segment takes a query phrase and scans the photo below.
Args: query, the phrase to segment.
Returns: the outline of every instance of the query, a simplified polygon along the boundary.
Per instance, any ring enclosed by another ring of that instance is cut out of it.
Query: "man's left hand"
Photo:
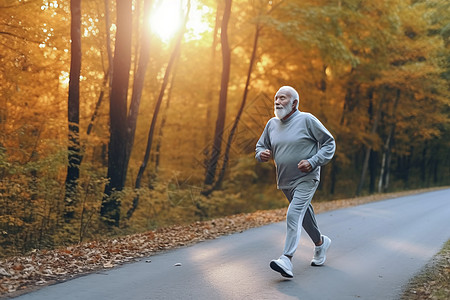
[[[307,173],[312,171],[312,167],[310,163],[306,160],[303,160],[298,163],[298,169],[303,172]]]

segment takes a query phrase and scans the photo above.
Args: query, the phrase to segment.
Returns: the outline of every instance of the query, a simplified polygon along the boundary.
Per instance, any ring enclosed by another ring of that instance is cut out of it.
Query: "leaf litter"
[[[200,221],[187,225],[176,225],[147,232],[119,237],[113,239],[92,241],[53,250],[34,250],[29,255],[8,257],[0,260],[0,298],[13,297],[29,292],[47,285],[65,281],[82,275],[116,267],[122,264],[140,260],[144,257],[148,257],[164,251],[194,244],[203,241],[216,238],[220,236],[241,232],[253,228],[285,220],[286,208],[272,210],[258,211],[253,213],[241,214],[205,221]],[[357,198],[314,203],[316,213],[348,207],[389,198],[393,198],[430,190],[426,189],[395,193],[381,194]],[[173,266],[181,266],[181,263],[177,263]],[[147,258],[146,262],[152,262]]]

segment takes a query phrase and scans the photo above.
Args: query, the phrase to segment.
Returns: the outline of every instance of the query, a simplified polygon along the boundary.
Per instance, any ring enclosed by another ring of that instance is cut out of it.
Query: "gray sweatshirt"
[[[272,156],[275,162],[277,173],[277,185],[279,189],[288,189],[294,187],[303,181],[311,179],[320,180],[320,168],[331,160],[334,154],[336,146],[334,138],[316,117],[309,113],[301,112],[297,110],[287,120],[281,120],[274,117],[269,120],[256,146],[256,153],[255,158],[261,162],[260,155],[261,151],[268,149],[272,151]],[[297,166],[301,160],[308,160],[312,167],[312,171],[308,173],[300,171]]]

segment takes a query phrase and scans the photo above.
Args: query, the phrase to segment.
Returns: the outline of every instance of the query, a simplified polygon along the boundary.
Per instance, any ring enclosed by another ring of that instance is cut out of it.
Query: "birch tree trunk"
[[[378,193],[386,192],[389,186],[389,175],[390,171],[391,157],[392,157],[391,152],[395,131],[396,125],[396,112],[400,97],[400,90],[397,90],[396,96],[393,108],[391,119],[392,124],[383,147],[383,156],[381,166],[381,168],[378,185]]]
[[[362,190],[364,183],[369,163],[370,153],[372,149],[372,145],[368,144],[366,148],[364,159],[363,166],[359,183],[356,193],[356,196],[359,196]],[[384,94],[379,100],[374,120],[372,124],[371,133],[372,136],[375,135],[377,130],[379,121],[381,117],[382,106],[385,99],[385,98]]]

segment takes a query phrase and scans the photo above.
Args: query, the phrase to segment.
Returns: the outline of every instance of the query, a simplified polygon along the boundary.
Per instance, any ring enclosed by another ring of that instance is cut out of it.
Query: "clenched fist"
[[[310,163],[306,160],[303,160],[298,163],[298,169],[303,172],[307,173],[312,171],[312,167]]]
[[[270,158],[271,160],[272,155],[271,151],[268,149],[265,150],[260,153],[260,158],[262,162],[267,162]]]

